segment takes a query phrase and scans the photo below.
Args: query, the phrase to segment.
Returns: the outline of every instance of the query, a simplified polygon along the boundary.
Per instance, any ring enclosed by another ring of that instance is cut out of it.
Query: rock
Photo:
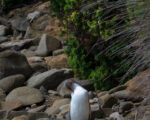
[[[1,120],[5,120],[7,115],[7,111],[4,110],[0,110],[0,118]]]
[[[23,115],[28,117],[29,120],[36,120],[42,118],[48,118],[48,115],[46,113],[40,112],[31,113],[24,111],[10,111],[7,116],[7,119],[11,120],[16,117],[23,116]],[[21,118],[21,120],[22,120],[22,119]]]
[[[71,91],[67,89],[69,88],[66,87],[66,83],[69,79],[68,79],[64,81],[57,87],[57,91],[59,94],[60,95],[63,97],[70,97]],[[74,81],[75,81],[83,87],[88,90],[92,90],[93,88],[93,82],[89,82],[88,80],[81,80],[74,78],[70,78],[70,79],[74,79]]]
[[[38,18],[40,15],[41,14],[40,11],[34,11],[36,12],[29,13],[27,16],[27,20],[31,21],[30,22],[30,23],[34,21],[33,20]]]
[[[37,54],[33,51],[27,49],[23,49],[22,51],[21,49],[21,53],[25,55],[27,57],[37,56],[35,55]]]
[[[46,34],[43,34],[38,47],[36,51],[37,55],[42,56],[46,56],[53,51],[60,48],[61,44],[59,40],[53,37]]]
[[[121,115],[117,112],[113,113],[110,115],[110,120],[123,120],[125,119],[121,116],[123,115]]]
[[[0,102],[3,101],[5,101],[6,96],[5,91],[0,88]]]
[[[49,90],[48,93],[53,95],[58,96],[59,95],[57,91],[51,90]]]
[[[28,112],[34,112],[32,113],[37,112],[42,112],[44,109],[45,111],[46,105],[43,105],[35,108],[30,109]]]
[[[33,56],[31,57],[29,57],[27,58],[29,63],[33,63],[42,62],[44,61],[44,58],[43,57]]]
[[[31,87],[40,88],[40,86],[42,86],[47,89],[52,89],[50,90],[57,88],[58,85],[63,81],[68,78],[72,77],[73,75],[72,71],[69,69],[54,69],[50,70],[46,72],[39,74],[30,78],[27,82],[27,86]]]
[[[8,28],[6,26],[2,25],[0,25],[0,36],[4,36],[8,34]]]
[[[27,61],[26,57],[23,55],[17,52],[9,51],[3,51],[5,52],[1,52],[0,55],[0,74],[1,72],[0,76],[0,80],[1,79],[8,76],[16,74],[23,74],[26,78],[30,76],[32,74],[32,70]]]
[[[59,49],[54,51],[53,52],[53,56],[57,56],[58,55],[63,54],[65,49]]]
[[[48,115],[52,115],[56,114],[60,112],[60,109],[59,108],[64,105],[70,104],[70,99],[59,99],[61,100],[56,100],[50,108],[49,108],[45,111]]]
[[[29,117],[25,115],[23,115],[21,116],[15,117],[11,120],[29,120]]]
[[[46,63],[48,64],[49,68],[53,69],[56,68],[69,68],[68,61],[68,59],[67,55],[63,54],[62,55],[47,57],[45,59]]]
[[[125,85],[122,85],[118,86],[108,91],[110,92],[107,93],[111,94],[115,92],[122,91],[120,90],[124,90],[128,87]]]
[[[15,75],[9,76],[0,80],[0,88],[1,88],[7,93],[14,89],[15,88],[23,86],[24,82],[25,82],[25,78],[24,75],[20,75],[22,74],[18,75]]]
[[[46,63],[44,62],[38,62],[36,63],[30,63],[31,68],[32,68],[35,73],[38,72],[42,72],[40,73],[48,71],[48,67]]]
[[[57,115],[57,119],[60,119],[61,120],[65,118],[66,116],[67,113],[68,115],[70,108],[70,104],[68,104],[61,106],[59,109],[60,113]]]
[[[11,22],[13,29],[15,29],[17,31],[24,32],[24,35],[29,25],[29,23],[26,18],[20,17],[16,19]]]
[[[100,107],[98,103],[94,104],[90,106],[91,108],[91,115],[92,119],[97,118],[102,118],[104,115],[104,113]]]
[[[127,101],[138,102],[142,101],[143,99],[144,98],[137,96],[139,95],[135,95],[135,94],[131,92],[126,90],[121,90],[123,91],[119,91],[112,94],[112,96],[116,97],[117,98],[122,100],[122,99]]]
[[[150,105],[150,96],[146,97],[142,102],[142,106],[143,104],[145,106]]]
[[[109,94],[105,94],[107,95],[104,95],[100,97],[99,98],[100,102],[101,101],[102,108],[113,108],[111,107],[115,104],[117,104],[118,100],[114,97]]]
[[[121,102],[120,104],[119,113],[125,113],[123,112],[128,111],[132,108],[133,108],[133,103],[131,102]]]
[[[139,97],[139,95],[143,97],[145,97],[149,96],[150,92],[150,69],[149,69],[145,71],[140,73],[134,77],[134,78],[130,80],[126,83],[127,87],[127,90],[132,92],[138,95]]]
[[[10,39],[8,37],[0,36],[0,44],[4,42],[6,42]]]
[[[32,45],[35,39],[25,39],[27,40],[17,41],[13,41],[9,42],[11,41],[3,43],[0,45],[4,50],[4,48],[7,49],[11,49],[17,51],[27,48]]]
[[[39,90],[34,88],[26,87],[21,87],[17,88],[12,91],[8,94],[6,98],[6,102],[19,102],[25,106],[30,105],[37,103],[38,103],[42,102],[44,98],[43,97],[43,96]]]

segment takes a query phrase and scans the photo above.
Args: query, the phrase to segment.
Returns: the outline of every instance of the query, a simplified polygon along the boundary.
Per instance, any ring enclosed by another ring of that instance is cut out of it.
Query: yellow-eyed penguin
[[[71,98],[70,109],[70,116],[71,120],[90,120],[90,107],[89,102],[88,91],[75,82],[74,80],[70,79],[66,84],[67,87],[72,90]]]

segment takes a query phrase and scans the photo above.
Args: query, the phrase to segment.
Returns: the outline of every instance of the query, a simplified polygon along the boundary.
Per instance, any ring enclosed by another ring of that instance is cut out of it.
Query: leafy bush
[[[128,52],[122,49],[125,47],[131,42],[130,36],[129,36],[128,32],[123,32],[124,36],[121,36],[121,32],[126,30],[129,22],[128,15],[126,9],[125,3],[123,7],[115,7],[115,4],[120,4],[118,0],[106,0],[100,1],[90,0],[86,1],[82,0],[51,0],[51,8],[56,16],[61,20],[63,25],[65,29],[63,32],[68,34],[67,45],[68,47],[66,51],[69,57],[69,63],[79,78],[84,79],[94,80],[95,89],[107,90],[121,83],[125,82],[125,80],[120,82],[121,77],[128,71],[131,65],[131,61],[128,59]],[[124,16],[122,18],[122,12]]]

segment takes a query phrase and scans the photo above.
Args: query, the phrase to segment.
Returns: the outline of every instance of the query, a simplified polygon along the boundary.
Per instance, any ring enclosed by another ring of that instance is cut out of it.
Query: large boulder
[[[130,80],[126,83],[127,87],[127,90],[134,93],[139,95],[143,97],[146,97],[150,95],[150,69],[149,69],[145,71],[140,73],[134,77],[134,78]]]
[[[54,50],[59,49],[61,46],[61,42],[57,39],[53,37],[46,34],[43,34],[38,47],[36,51],[37,55],[42,56],[46,56]]]
[[[59,84],[66,79],[71,78],[73,75],[72,71],[69,69],[65,69],[65,68],[63,69],[53,69],[48,71],[34,76],[30,78],[27,82],[27,86],[31,87],[40,88],[40,86],[44,86],[44,88],[49,89],[56,89]]]
[[[26,87],[20,87],[18,88],[17,88],[12,91],[8,94],[6,98],[6,102],[19,102],[24,106],[31,105],[33,104],[42,102],[44,98],[43,97],[43,96],[39,90],[34,88]]]
[[[21,75],[14,75],[4,78],[0,80],[0,88],[1,88],[7,93],[14,89],[15,88],[22,86],[23,86],[23,85],[25,81],[25,77],[24,76],[20,74]]]
[[[26,77],[29,77],[32,73],[31,67],[29,65],[25,56],[17,52],[11,51],[3,51],[5,52],[1,52],[0,55],[0,79],[1,79],[8,76],[16,74],[22,74]]]
[[[68,58],[67,55],[63,54],[61,55],[56,56],[46,57],[45,59],[47,63],[50,68],[69,68],[68,62]]]

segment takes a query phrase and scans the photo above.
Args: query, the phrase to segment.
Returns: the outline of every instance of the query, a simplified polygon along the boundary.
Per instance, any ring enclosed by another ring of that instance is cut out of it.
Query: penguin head
[[[68,79],[66,83],[66,87],[73,92],[74,90],[74,84],[76,83],[74,79]]]

